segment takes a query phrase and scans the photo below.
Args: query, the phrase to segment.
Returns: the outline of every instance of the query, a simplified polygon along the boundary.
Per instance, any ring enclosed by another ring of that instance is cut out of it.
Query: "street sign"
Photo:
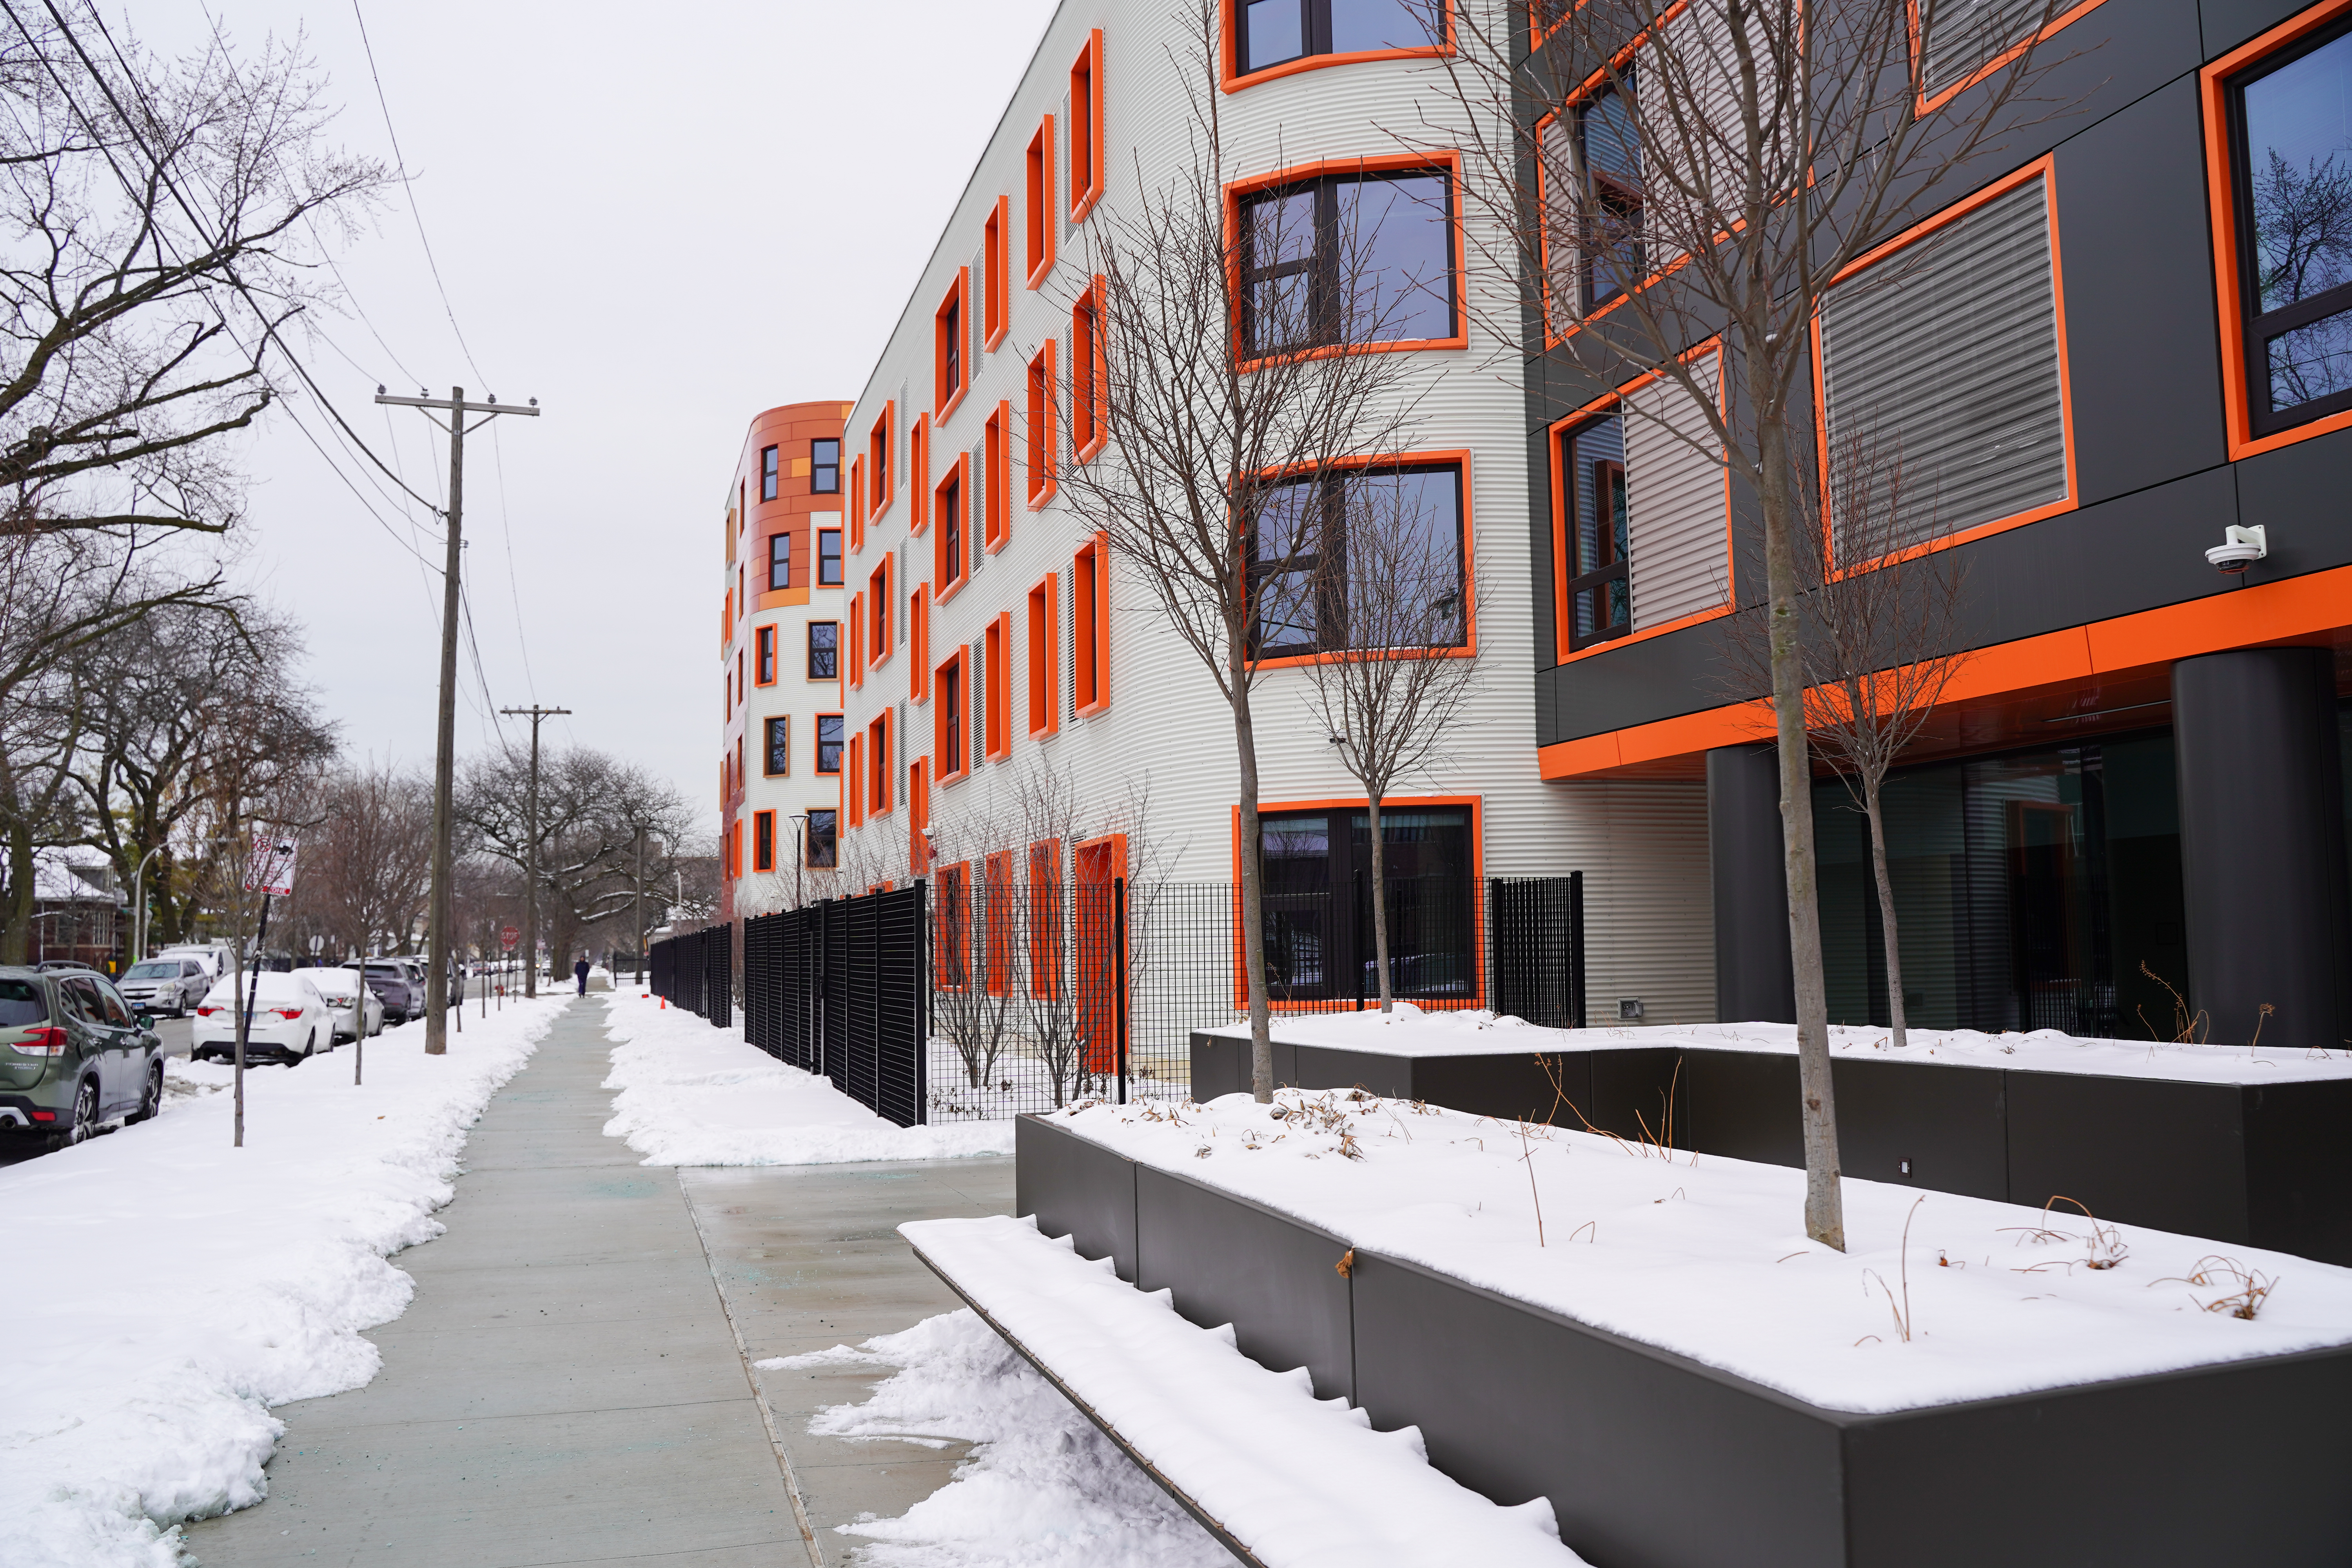
[[[520,933],[517,928],[509,925],[501,930],[501,939],[504,946],[510,949],[517,944]]]
[[[309,950],[314,956],[321,952],[324,943],[324,939],[323,935],[314,933],[310,939]]]
[[[246,891],[259,891],[268,896],[287,896],[292,889],[299,844],[295,837],[263,831],[256,833],[243,885]]]

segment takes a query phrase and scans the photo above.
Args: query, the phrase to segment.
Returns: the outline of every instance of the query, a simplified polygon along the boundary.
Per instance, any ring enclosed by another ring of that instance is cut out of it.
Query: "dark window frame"
[[[775,627],[772,625],[755,627],[754,666],[754,685],[761,687],[774,685],[776,679],[777,660]]]
[[[810,679],[839,679],[840,624],[836,621],[812,621],[807,624],[805,643],[806,678]],[[818,637],[820,627],[831,636],[829,642],[821,648]]]
[[[769,591],[787,590],[792,586],[791,569],[791,533],[778,533],[770,535]]]
[[[961,650],[936,670],[934,683],[940,706],[937,742],[940,756],[941,783],[965,774],[965,738],[963,733],[964,664]]]
[[[1293,62],[1337,54],[1344,57],[1396,50],[1428,51],[1442,47],[1442,40],[1426,40],[1416,44],[1389,44],[1381,50],[1338,50],[1334,46],[1334,28],[1331,12],[1332,0],[1296,0],[1302,47],[1297,53],[1261,62],[1253,59],[1249,38],[1251,0],[1232,0],[1235,76],[1245,77]],[[1412,9],[1400,5],[1400,16],[1411,17]],[[1449,7],[1442,16],[1449,29],[1452,19]]]
[[[1255,517],[1246,536],[1253,582],[1250,657],[1256,660],[1314,657],[1345,650],[1347,611],[1345,592],[1333,592],[1333,580],[1327,577],[1318,585],[1316,605],[1318,637],[1315,644],[1266,644],[1262,642],[1256,619],[1265,609],[1265,590],[1257,585],[1264,575],[1320,570],[1320,541],[1328,540],[1341,553],[1340,583],[1345,583],[1345,532],[1344,488],[1348,480],[1370,475],[1447,472],[1454,478],[1457,594],[1465,600],[1460,640],[1451,646],[1467,648],[1474,634],[1466,603],[1469,563],[1465,480],[1463,463],[1455,460],[1386,464],[1377,468],[1352,466],[1330,468],[1314,476],[1267,486],[1259,493],[1261,502],[1272,489],[1312,481],[1319,488],[1318,550],[1296,553],[1272,563],[1258,560],[1260,542]],[[1326,626],[1339,627],[1336,637],[1324,637]]]
[[[1461,217],[1453,167],[1444,163],[1421,163],[1404,167],[1328,174],[1255,188],[1240,194],[1235,204],[1241,285],[1237,300],[1243,352],[1251,358],[1312,351],[1339,342],[1347,334],[1339,309],[1349,291],[1341,289],[1340,187],[1435,178],[1444,190],[1446,332],[1433,337],[1365,339],[1358,347],[1449,342],[1464,333],[1461,267],[1457,243]],[[1281,201],[1304,193],[1313,195],[1315,243],[1311,256],[1257,265],[1251,213],[1258,204]],[[1253,300],[1255,285],[1301,274],[1308,278],[1308,332],[1303,339],[1279,343],[1259,342]]]
[[[804,842],[804,863],[808,869],[834,869],[837,865],[838,832],[838,812],[833,809],[813,809],[807,814],[806,833]]]
[[[1559,479],[1566,491],[1561,500],[1562,530],[1556,544],[1565,554],[1560,574],[1566,584],[1566,602],[1554,607],[1570,629],[1567,640],[1572,653],[1631,635],[1630,543],[1620,549],[1613,527],[1602,531],[1602,553],[1608,557],[1586,571],[1578,570],[1583,563],[1576,552],[1580,521],[1579,461],[1573,449],[1577,437],[1612,418],[1622,421],[1622,416],[1612,411],[1584,421],[1557,435]],[[1611,583],[1625,583],[1622,620],[1612,620],[1591,634],[1576,632],[1575,605],[1586,593],[1605,593]],[[1614,476],[1613,502],[1631,510],[1626,464],[1622,457],[1601,459],[1594,467]],[[1614,522],[1614,509],[1607,516]]]
[[[790,776],[790,714],[766,716],[763,721],[763,777]]]
[[[840,587],[845,585],[841,530],[818,530],[818,549],[815,585],[822,587]]]
[[[839,494],[841,490],[841,441],[837,438],[817,438],[811,441],[810,463],[811,489],[812,494]]]
[[[1639,90],[1637,68],[1631,65],[1576,103],[1573,109],[1576,157],[1592,188],[1583,195],[1590,210],[1580,216],[1576,243],[1581,313],[1588,315],[1630,291],[1646,274],[1643,193],[1613,176],[1597,172],[1589,143],[1589,121],[1599,107],[1612,98],[1633,103],[1638,113]],[[1624,281],[1609,280],[1601,268],[1604,257],[1622,271]],[[1593,215],[1604,211],[1610,215],[1608,229]]]
[[[757,872],[772,872],[775,868],[775,812],[772,809],[755,811],[753,817],[752,871]]]
[[[844,755],[846,744],[845,716],[841,712],[815,714],[814,752],[814,773],[834,777],[842,774],[844,768]],[[831,739],[827,738],[828,721],[831,727]],[[828,756],[832,765],[827,765]]]
[[[1369,893],[1369,822],[1362,854],[1355,842],[1355,818],[1369,816],[1367,805],[1352,800],[1319,807],[1269,811],[1261,816],[1258,853],[1268,939],[1269,984],[1278,1001],[1326,1001],[1377,995]],[[1422,813],[1462,813],[1462,862],[1414,879],[1391,874],[1390,918],[1392,936],[1402,938],[1415,915],[1428,912],[1428,895],[1413,896],[1410,884],[1444,879],[1455,884],[1439,896],[1454,905],[1451,920],[1440,919],[1437,929],[1454,935],[1459,946],[1435,954],[1454,962],[1421,967],[1410,961],[1423,956],[1391,943],[1399,998],[1475,1005],[1478,997],[1476,918],[1482,893],[1479,847],[1484,824],[1475,802],[1442,800],[1383,805],[1384,834],[1406,826],[1407,818]],[[1324,884],[1321,889],[1296,889],[1265,868],[1265,839],[1286,823],[1318,820],[1324,824]],[[1420,976],[1456,972],[1460,988],[1422,989]],[[1309,931],[1320,950],[1312,953],[1282,937],[1285,931]],[[1313,921],[1317,891],[1323,893],[1321,922]],[[1300,958],[1295,969],[1284,959]]]
[[[760,499],[763,501],[772,501],[778,499],[781,473],[780,446],[771,445],[761,449],[761,488]]]

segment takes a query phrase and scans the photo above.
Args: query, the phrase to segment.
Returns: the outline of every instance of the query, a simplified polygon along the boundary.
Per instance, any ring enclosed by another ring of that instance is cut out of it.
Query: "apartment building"
[[[2352,620],[2352,245],[2321,217],[2352,184],[2352,5],[2263,0],[2090,0],[2059,16],[2042,47],[2057,64],[1942,205],[1835,284],[1816,324],[1817,415],[1828,448],[1867,422],[1927,495],[1907,548],[1948,552],[1963,566],[1959,674],[1885,797],[1908,1016],[1913,1024],[2121,1036],[2336,1048],[2349,1036],[2343,763]],[[1751,704],[1724,700],[1721,617],[1762,595],[1754,523],[1727,487],[1696,482],[1688,450],[1625,418],[1654,384],[1597,384],[1567,341],[1532,347],[1528,427],[1538,501],[1533,615],[1539,769],[1546,781],[1683,780],[1707,791],[1717,1006],[1725,1018],[1792,1018],[1775,764]],[[1822,910],[1833,1021],[1885,1022],[1885,971],[1863,819],[1826,776],[1816,784]],[[1934,37],[1918,41],[1933,93],[1983,91]],[[2035,7],[2000,12],[2030,28]]]
[[[842,775],[841,636],[844,609],[843,423],[847,405],[827,401],[785,405],[757,415],[747,431],[727,496],[720,646],[724,722],[719,766],[721,919],[730,921],[835,895]]]
[[[1068,511],[1056,476],[1096,457],[1085,423],[1095,255],[1107,220],[1193,165],[1192,106],[1217,99],[1235,215],[1262,201],[1387,202],[1380,242],[1439,258],[1391,348],[1408,361],[1394,395],[1414,409],[1407,466],[1453,531],[1463,580],[1479,585],[1462,649],[1479,659],[1467,720],[1440,762],[1386,802],[1391,865],[1456,885],[1466,906],[1480,877],[1587,873],[1591,995],[1657,1021],[1713,1016],[1704,783],[1690,777],[1543,779],[1528,684],[1542,626],[1525,529],[1541,492],[1530,489],[1519,344],[1487,332],[1475,290],[1514,288],[1467,272],[1463,161],[1442,146],[1405,151],[1383,127],[1444,122],[1433,77],[1454,38],[1429,37],[1407,0],[1225,4],[1213,58],[1202,61],[1167,0],[1070,0],[1054,14],[845,423],[848,455],[843,867],[854,889],[907,878],[1144,875],[1173,882],[1230,883],[1243,854],[1260,854],[1283,887],[1346,889],[1369,860],[1363,792],[1338,763],[1300,668],[1267,668],[1255,695],[1264,843],[1238,843],[1238,774],[1230,714],[1208,673],[1162,619],[1146,586]]]

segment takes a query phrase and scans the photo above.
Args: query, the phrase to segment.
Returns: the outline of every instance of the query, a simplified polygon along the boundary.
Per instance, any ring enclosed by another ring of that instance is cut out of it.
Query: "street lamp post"
[[[804,882],[805,852],[803,834],[808,821],[808,813],[793,813],[790,818],[795,825],[795,909],[805,907]]]

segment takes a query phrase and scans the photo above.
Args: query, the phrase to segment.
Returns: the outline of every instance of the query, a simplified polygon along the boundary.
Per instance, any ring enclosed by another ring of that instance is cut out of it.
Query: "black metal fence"
[[[908,887],[745,921],[745,1038],[784,1062],[832,1079],[834,1086],[900,1127],[926,1121],[932,1000],[927,886],[919,882]]]
[[[732,1026],[733,995],[732,925],[724,923],[656,942],[649,949],[651,991],[674,1005],[697,1014],[717,1027]]]

